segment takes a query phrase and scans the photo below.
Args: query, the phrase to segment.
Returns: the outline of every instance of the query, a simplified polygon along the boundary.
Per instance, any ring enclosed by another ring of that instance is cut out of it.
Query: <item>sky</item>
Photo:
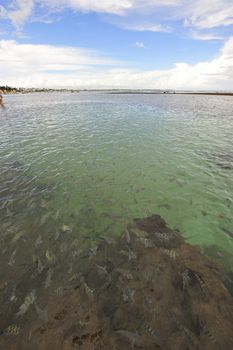
[[[107,88],[205,90],[224,90],[233,91],[233,0],[0,0],[0,85],[24,87],[100,89]]]

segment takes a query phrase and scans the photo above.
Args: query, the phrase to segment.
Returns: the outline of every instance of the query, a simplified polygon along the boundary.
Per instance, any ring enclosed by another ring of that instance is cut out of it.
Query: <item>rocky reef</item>
[[[77,258],[77,269],[62,290],[57,296],[52,295],[43,306],[36,302],[33,292],[26,297],[23,304],[7,323],[4,316],[9,313],[9,304],[1,308],[0,321],[1,332],[0,341],[0,349],[42,349],[78,349],[82,350],[103,349],[110,350],[149,349],[179,350],[192,349],[233,349],[233,299],[224,281],[222,268],[212,259],[202,254],[199,248],[187,244],[178,232],[170,229],[159,215],[154,215],[143,219],[135,219],[122,236],[117,238],[101,236],[95,247],[87,248]]]

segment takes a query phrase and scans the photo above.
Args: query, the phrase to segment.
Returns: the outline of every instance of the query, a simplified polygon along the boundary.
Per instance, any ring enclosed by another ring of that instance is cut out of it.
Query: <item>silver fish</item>
[[[60,230],[56,230],[56,233],[54,239],[57,240],[58,240],[58,239],[60,235]]]
[[[12,240],[12,244],[13,243],[17,242],[20,238],[24,237],[24,233],[22,232],[17,232],[14,236]]]
[[[222,230],[226,236],[231,237],[229,238],[233,238],[233,232],[230,231],[223,228],[222,229]]]
[[[40,221],[40,224],[41,226],[44,225],[50,216],[50,213],[47,213],[43,215]]]
[[[65,242],[63,242],[60,247],[60,249],[61,253],[65,253],[68,249],[68,244]]]
[[[206,284],[203,280],[198,274],[194,272],[194,275],[195,277],[198,282],[203,294],[205,295],[203,296],[208,296],[209,294],[209,290]]]
[[[38,316],[41,321],[45,323],[49,322],[48,321],[48,313],[46,309],[43,310],[41,309],[40,308],[35,302],[34,305]]]
[[[54,254],[49,252],[49,249],[47,249],[46,254],[45,254],[48,261],[51,262],[55,262],[56,260],[56,258]]]
[[[148,233],[146,231],[140,230],[136,228],[133,228],[132,231],[132,233],[136,235],[136,237],[141,238],[146,238],[148,237]]]
[[[95,264],[98,270],[98,273],[101,275],[108,275],[108,273],[106,267],[101,266],[97,264]]]
[[[53,272],[53,270],[51,269],[49,269],[47,275],[45,282],[45,288],[48,288],[50,286],[52,278]]]
[[[71,263],[68,271],[68,274],[71,274],[73,270],[73,263]]]
[[[125,288],[125,284],[122,278],[122,276],[120,276],[117,282],[117,287],[122,291],[123,297],[124,302],[129,303],[134,303],[134,298],[135,290],[130,288],[127,285]]]
[[[28,294],[25,299],[23,304],[20,306],[19,310],[16,315],[16,317],[23,316],[28,310],[31,305],[35,302],[36,296],[35,290],[34,290]]]
[[[41,244],[42,244],[42,239],[40,234],[36,240],[35,245],[37,246]]]
[[[148,323],[144,322],[142,326],[143,326],[143,327],[155,340],[157,344],[161,346],[161,342],[160,338],[158,334]]]
[[[61,228],[61,229],[63,233],[67,233],[72,231],[72,229],[69,225],[65,225],[65,223]]]
[[[157,231],[153,233],[157,238],[161,240],[168,241],[171,239],[170,235],[164,232],[165,233],[157,232]]]
[[[131,348],[132,350],[136,347],[134,346],[140,347],[144,346],[144,343],[142,338],[139,334],[135,332],[135,333],[125,330],[118,330],[114,332],[126,338],[130,341],[131,345]]]
[[[9,325],[6,329],[4,333],[7,335],[18,336],[21,331],[21,329],[18,325],[14,324],[10,325]]]
[[[95,290],[93,290],[89,287],[85,281],[84,280],[82,284],[83,288],[83,289],[85,293],[90,300],[93,300],[94,294],[93,295],[94,291]]]
[[[41,261],[39,257],[38,258],[37,265],[38,263],[37,267],[39,274],[44,270],[44,266]]]
[[[172,319],[173,319],[176,325],[181,332],[183,336],[184,337],[190,341],[191,343],[195,344],[196,342],[196,340],[193,333],[182,324],[178,321],[174,315],[172,315]]]
[[[15,249],[11,256],[9,261],[8,264],[8,265],[13,266],[15,263],[15,257],[17,250],[18,249]]]
[[[187,287],[191,280],[190,276],[189,275],[189,271],[187,268],[182,274],[182,287],[183,291],[185,291]]]
[[[206,325],[204,325],[203,328],[203,333],[209,338],[211,342],[217,344],[217,341],[213,334],[210,332]]]
[[[151,248],[155,247],[155,245],[153,241],[147,238],[141,238],[143,237],[139,238],[140,242],[146,247],[144,248]]]
[[[124,277],[130,280],[133,279],[133,275],[128,271],[120,268],[117,268],[115,271],[119,273]]]
[[[10,300],[10,302],[15,302],[17,299],[16,294],[15,296],[16,292],[16,287],[15,285],[12,289]]]
[[[166,210],[170,210],[171,209],[171,205],[167,204],[162,204],[158,206],[160,207],[158,208],[165,208]]]
[[[136,253],[135,253],[131,250],[129,249],[128,251],[124,250],[121,250],[120,253],[121,254],[129,258],[127,259],[130,261],[132,259],[136,259],[137,256]]]
[[[114,239],[110,237],[102,236],[100,236],[100,239],[105,241],[106,243],[110,245],[114,245],[116,243]]]
[[[177,259],[176,258],[178,254],[174,249],[169,250],[171,249],[169,249],[161,248],[159,250],[164,254],[168,256],[173,259]]]
[[[131,239],[129,231],[126,229],[125,237],[128,244],[129,242],[130,244]]]

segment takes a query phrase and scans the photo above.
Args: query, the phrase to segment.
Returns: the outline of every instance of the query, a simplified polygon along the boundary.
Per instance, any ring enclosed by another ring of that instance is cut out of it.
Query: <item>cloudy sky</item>
[[[142,88],[220,90],[233,90],[233,0],[0,0],[0,85],[6,85],[28,87],[110,88]]]

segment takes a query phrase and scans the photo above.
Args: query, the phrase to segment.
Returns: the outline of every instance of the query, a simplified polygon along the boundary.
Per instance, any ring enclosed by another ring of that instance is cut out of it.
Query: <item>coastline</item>
[[[47,93],[58,92],[65,93],[63,92],[69,93],[92,92],[96,93],[117,94],[133,94],[138,95],[136,94],[149,95],[192,95],[215,96],[233,96],[233,92],[227,91],[196,91],[162,90],[158,90],[148,89],[142,90],[120,89],[72,89],[64,88],[60,89],[46,88],[22,88],[6,87],[0,86],[0,94],[4,95],[13,94],[18,94],[41,93],[39,92]]]

